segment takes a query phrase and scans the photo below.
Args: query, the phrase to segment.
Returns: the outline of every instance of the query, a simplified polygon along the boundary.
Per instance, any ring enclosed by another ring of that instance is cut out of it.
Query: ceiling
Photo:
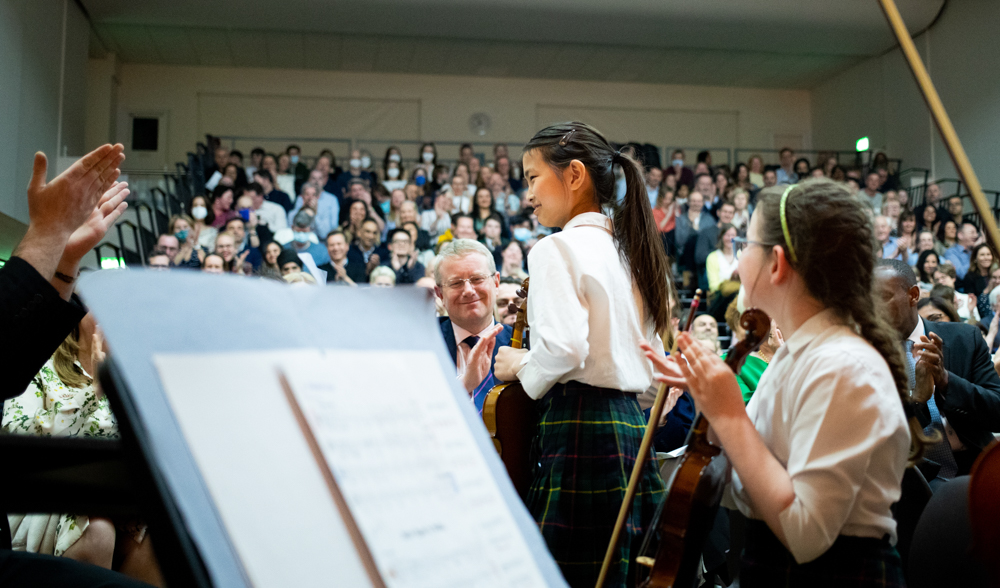
[[[115,51],[122,62],[235,67],[259,67],[400,73],[460,75],[806,89],[855,63],[896,45],[876,0],[282,0],[81,0],[94,25],[92,52]],[[935,19],[946,0],[896,0],[912,34],[925,28]]]

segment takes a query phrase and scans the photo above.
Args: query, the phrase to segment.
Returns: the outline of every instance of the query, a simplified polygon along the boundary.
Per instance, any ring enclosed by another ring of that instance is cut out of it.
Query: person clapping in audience
[[[389,257],[381,262],[382,267],[390,267],[395,274],[394,284],[412,284],[425,275],[425,268],[417,259],[413,246],[413,242],[410,233],[402,228],[390,230],[388,237],[389,249]]]
[[[296,253],[309,253],[317,265],[323,264],[329,261],[328,254],[325,247],[318,243],[318,239],[312,228],[313,219],[308,209],[299,211],[293,219],[292,228],[293,239],[285,248]]]
[[[365,263],[357,258],[352,262],[348,257],[349,247],[346,235],[341,231],[333,231],[326,237],[326,245],[330,260],[327,264],[320,264],[317,268],[327,272],[327,284],[355,286],[366,281]]]

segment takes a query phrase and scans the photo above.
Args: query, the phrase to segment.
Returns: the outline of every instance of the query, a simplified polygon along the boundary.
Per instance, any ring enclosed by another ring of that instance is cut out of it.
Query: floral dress
[[[58,378],[51,358],[36,376],[23,394],[3,402],[2,427],[6,433],[42,436],[105,438],[119,438],[119,433],[116,420],[110,409],[107,397],[97,398],[93,384],[78,388],[68,387]],[[86,515],[56,514],[9,514],[9,519],[13,548],[17,550],[57,555],[61,555],[79,539],[90,523]],[[77,361],[76,366],[89,377]]]

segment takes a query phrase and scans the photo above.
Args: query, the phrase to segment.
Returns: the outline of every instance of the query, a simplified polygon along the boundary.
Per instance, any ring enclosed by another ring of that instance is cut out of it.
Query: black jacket
[[[954,453],[959,467],[959,475],[968,474],[972,464],[981,451],[994,439],[992,431],[1000,431],[1000,381],[981,333],[977,327],[962,323],[940,323],[924,321],[925,330],[941,337],[944,347],[944,367],[948,372],[949,382],[947,388],[935,390],[935,401],[941,413],[949,422],[967,449]],[[922,426],[930,424],[930,414],[925,403],[915,408]]]

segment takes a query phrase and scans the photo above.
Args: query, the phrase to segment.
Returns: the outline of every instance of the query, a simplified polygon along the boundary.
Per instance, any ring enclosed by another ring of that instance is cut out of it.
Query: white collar
[[[914,342],[915,344],[920,342],[920,337],[926,335],[926,332],[922,317],[921,319],[919,316],[916,325],[911,333],[906,339]]]
[[[586,212],[577,215],[567,222],[563,228],[564,231],[579,226],[593,226],[610,231],[612,230],[612,220],[604,214],[597,212]]]
[[[456,348],[467,338],[473,334],[458,325],[452,321],[452,325],[455,338]],[[485,332],[492,328],[496,324],[494,319],[492,319],[490,325],[475,335],[476,336],[481,338]]]

